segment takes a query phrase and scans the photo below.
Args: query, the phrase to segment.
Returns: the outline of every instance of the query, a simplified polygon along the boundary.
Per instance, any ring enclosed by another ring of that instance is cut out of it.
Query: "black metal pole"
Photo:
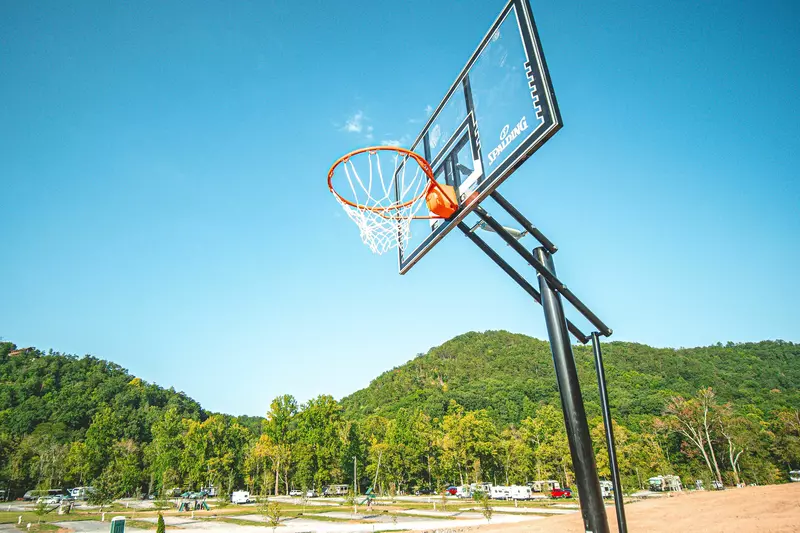
[[[479,206],[473,211],[513,249],[535,269],[540,276],[545,278],[551,287],[563,296],[590,322],[604,335],[609,337],[613,331],[606,325],[564,284],[521,244],[512,236],[483,208]]]
[[[537,302],[541,304],[541,297],[538,291],[503,259],[484,241],[473,232],[470,229],[464,222],[460,222],[458,226],[461,231],[486,254],[524,290]],[[569,331],[583,344],[589,343],[590,338],[574,325],[571,321],[567,320],[567,326]]]
[[[549,284],[546,276],[538,273],[539,285],[559,389],[569,444],[579,495],[582,514],[586,533],[610,533],[596,467],[596,464],[570,340],[567,330],[566,321],[560,296]],[[555,267],[551,256],[543,247],[535,249],[536,260],[555,278]]]
[[[535,238],[552,254],[556,253],[557,249],[556,245],[551,241],[540,231],[521,213],[512,205],[496,190],[489,195],[520,224],[522,225],[525,230]]]
[[[596,368],[602,412],[604,422],[608,455],[614,493],[614,501],[616,510],[619,533],[627,533],[627,525],[624,510],[623,495],[616,454],[612,421],[608,399],[605,374],[600,345],[599,336],[599,332],[592,332],[591,336]]]

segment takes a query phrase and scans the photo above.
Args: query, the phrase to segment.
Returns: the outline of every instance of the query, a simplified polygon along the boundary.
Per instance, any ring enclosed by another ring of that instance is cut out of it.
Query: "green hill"
[[[99,498],[151,494],[175,487],[196,490],[214,484],[223,494],[245,487],[255,494],[287,493],[291,487],[306,488],[350,482],[355,456],[363,488],[377,480],[378,491],[407,491],[421,485],[439,488],[450,483],[487,480],[521,483],[536,479],[557,479],[569,484],[574,478],[549,346],[541,340],[502,331],[463,334],[377,377],[369,386],[339,401],[325,394],[301,404],[288,394],[277,397],[265,410],[266,418],[208,413],[185,394],[140,380],[116,364],[91,356],[78,357],[0,343],[0,485],[17,497],[29,489],[93,485]],[[603,345],[622,476],[626,488],[641,487],[648,476],[675,472],[688,480],[717,478],[729,484],[785,482],[787,471],[800,466],[800,363],[800,345],[779,340],[684,349],[658,349],[635,343],[614,342]],[[600,475],[609,476],[591,349],[583,346],[575,349]],[[700,448],[685,431],[686,423],[696,428],[706,420],[709,439]],[[713,464],[703,459],[704,452],[716,452]]]
[[[442,417],[452,399],[469,410],[486,409],[498,425],[516,424],[533,413],[538,403],[560,405],[549,343],[526,336],[502,331],[488,331],[483,333],[471,332],[458,336],[398,367],[381,374],[367,387],[343,399],[342,403],[349,417],[360,418],[373,414],[392,417],[402,408],[420,408],[431,417]],[[781,341],[760,342],[677,349],[651,347],[637,343],[613,342],[602,344],[611,404],[616,415],[624,420],[636,415],[660,415],[668,399],[675,395],[692,396],[699,388],[712,387],[721,401],[753,405],[765,412],[786,408],[800,408],[800,345]],[[599,414],[598,392],[591,346],[577,346],[574,351],[589,416]]]

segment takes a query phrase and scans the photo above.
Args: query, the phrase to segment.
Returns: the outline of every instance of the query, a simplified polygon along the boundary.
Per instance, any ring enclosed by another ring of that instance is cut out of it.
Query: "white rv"
[[[485,494],[490,495],[491,491],[492,485],[491,483],[472,483],[469,487],[471,494],[473,495],[477,493],[481,493]]]
[[[458,486],[456,490],[456,497],[461,498],[471,498],[472,494],[472,493],[469,486]]]
[[[559,489],[561,484],[556,480],[538,480],[532,482],[528,484],[533,492],[546,492],[548,493],[554,489]]]
[[[329,485],[323,489],[323,496],[343,496],[347,494],[350,486],[346,484],[338,484],[334,485]]]
[[[649,478],[648,482],[651,491],[667,492],[668,491],[682,491],[682,486],[679,476],[669,475],[657,476]]]
[[[506,486],[492,486],[489,493],[489,497],[492,499],[501,500],[505,500],[509,499],[510,492],[510,488]]]
[[[611,498],[613,495],[613,482],[605,480],[601,480],[600,485],[602,496],[602,498]]]
[[[89,486],[90,487],[77,487],[69,490],[71,496],[76,500],[87,500],[91,494],[91,493],[95,491],[93,487]]]
[[[251,497],[249,491],[234,491],[231,496],[231,502],[234,504],[245,504],[254,501]]]
[[[509,487],[509,499],[518,500],[528,500],[532,499],[532,492],[530,487],[526,486],[512,485],[514,486]]]

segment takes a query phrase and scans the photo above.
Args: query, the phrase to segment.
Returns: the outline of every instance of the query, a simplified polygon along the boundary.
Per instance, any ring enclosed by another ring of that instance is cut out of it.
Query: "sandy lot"
[[[713,533],[738,533],[742,532],[773,533],[800,532],[800,483],[735,489],[729,489],[724,491],[684,492],[672,496],[633,502],[625,506],[628,528],[631,533],[671,533],[687,531]],[[513,533],[521,532],[532,533],[584,533],[582,520],[579,514],[549,517],[545,520],[520,524],[479,526],[475,531]],[[611,531],[617,532],[616,517],[613,508],[608,510]]]

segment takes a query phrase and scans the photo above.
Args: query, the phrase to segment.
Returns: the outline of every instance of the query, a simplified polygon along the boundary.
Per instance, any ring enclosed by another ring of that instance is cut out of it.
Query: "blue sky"
[[[361,146],[414,138],[428,106],[436,106],[501,8],[503,1],[411,1],[400,6],[368,2],[0,2],[0,239],[5,255],[0,267],[0,336],[17,344],[111,359],[147,380],[188,392],[208,409],[238,414],[264,414],[272,397],[289,392],[303,401],[324,392],[340,397],[367,385],[377,374],[468,330],[502,329],[546,338],[541,309],[462,235],[451,234],[405,276],[398,276],[395,256],[372,256],[325,187],[328,166],[342,153]],[[613,338],[675,347],[780,338],[800,342],[798,265],[800,261],[800,105],[796,96],[800,73],[797,2],[536,2],[531,2],[566,126],[499,189],[558,245],[557,274],[616,331]]]

